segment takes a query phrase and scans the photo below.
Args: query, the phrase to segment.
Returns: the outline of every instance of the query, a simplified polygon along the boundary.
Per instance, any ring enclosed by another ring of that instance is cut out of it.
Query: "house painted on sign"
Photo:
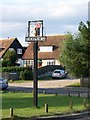
[[[0,60],[3,60],[3,57],[8,50],[15,50],[18,58],[17,63],[21,65],[19,66],[23,66],[22,56],[25,51],[21,44],[20,43],[17,38],[7,38],[9,39],[0,40]]]
[[[60,61],[58,59],[60,54],[59,45],[64,39],[64,35],[56,35],[54,36],[47,36],[47,40],[43,42],[38,42],[38,67],[41,67],[49,65],[60,65]],[[33,48],[34,44],[32,41],[27,48],[24,54],[23,55],[22,60],[23,58],[23,64],[26,68],[26,66],[32,66],[32,68],[34,63],[33,59],[33,55],[34,57],[33,52]]]

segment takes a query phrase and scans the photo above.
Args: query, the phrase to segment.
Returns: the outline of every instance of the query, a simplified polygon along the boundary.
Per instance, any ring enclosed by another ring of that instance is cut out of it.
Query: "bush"
[[[33,78],[33,74],[31,70],[27,69],[25,71],[21,71],[20,74],[20,79],[23,80],[32,80]]]
[[[20,79],[22,80],[26,79],[24,77],[24,71],[21,71],[20,74]]]
[[[15,66],[13,67],[2,67],[2,69],[0,69],[0,71],[5,72],[18,72],[23,71],[27,69],[30,69],[28,68]]]
[[[5,76],[7,72],[9,75],[10,76],[9,72],[10,74],[10,72],[13,73],[14,72],[18,74],[18,79],[25,80],[32,80],[33,78],[33,74],[31,68],[23,67],[13,66],[15,67],[2,67],[0,70],[1,73],[2,71],[4,75],[5,72]],[[17,79],[16,77],[15,79]],[[9,78],[8,77],[8,79],[9,79]]]

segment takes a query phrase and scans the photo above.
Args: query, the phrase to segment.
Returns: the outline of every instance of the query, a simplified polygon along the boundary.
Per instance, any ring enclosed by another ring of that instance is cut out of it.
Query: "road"
[[[67,86],[71,84],[78,83],[80,82],[80,79],[60,79],[56,80],[57,79],[53,80],[46,80],[38,81],[38,88],[58,88]],[[16,83],[9,83],[9,86],[13,86],[26,87],[31,87],[32,89],[33,85],[33,82],[31,81],[24,81],[26,82]]]
[[[65,95],[70,93],[72,95],[76,96],[78,95],[86,97],[89,95],[90,95],[90,88],[84,88],[72,87],[74,88],[70,87],[66,87],[66,86],[71,84],[80,82],[80,80],[78,79],[65,79],[63,80],[53,80],[39,81],[38,84],[38,93],[42,93],[53,94],[58,94]],[[17,83],[9,83],[9,86],[8,91],[19,91],[28,92],[32,92],[33,90],[33,82],[31,81],[25,81],[27,82]]]
[[[42,118],[40,119],[41,118],[35,120],[90,120],[90,111],[88,111],[86,112],[80,113],[68,115],[64,115],[53,117]]]

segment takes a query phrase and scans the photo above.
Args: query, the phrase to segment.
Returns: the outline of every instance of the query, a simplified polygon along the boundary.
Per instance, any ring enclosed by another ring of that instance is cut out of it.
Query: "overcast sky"
[[[44,22],[44,26],[46,34],[47,35],[64,34],[68,32],[75,33],[77,31],[80,21],[86,22],[88,19],[88,0],[0,0],[0,15],[1,13],[0,20],[0,26],[3,26],[0,28],[0,32],[3,34],[0,34],[0,38],[15,37],[17,37],[22,44],[24,45],[25,41],[25,35],[27,31],[27,22],[33,20],[37,20],[42,19]]]

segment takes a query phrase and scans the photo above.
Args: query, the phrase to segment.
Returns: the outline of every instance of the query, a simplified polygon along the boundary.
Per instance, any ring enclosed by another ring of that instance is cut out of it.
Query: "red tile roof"
[[[45,59],[43,60],[48,59],[57,59],[58,58],[60,53],[59,48],[59,43],[63,41],[64,39],[64,35],[57,35],[55,36],[47,36],[47,40],[43,42],[38,42],[38,46],[54,46],[58,49],[56,49],[52,52],[38,52],[38,59]],[[25,52],[22,58],[25,60],[29,60],[33,59],[33,44],[34,46],[33,42],[31,42]]]
[[[16,38],[12,38],[8,39],[0,40],[0,49],[2,49],[2,51],[0,51],[0,58],[3,56],[8,49],[15,39]]]

